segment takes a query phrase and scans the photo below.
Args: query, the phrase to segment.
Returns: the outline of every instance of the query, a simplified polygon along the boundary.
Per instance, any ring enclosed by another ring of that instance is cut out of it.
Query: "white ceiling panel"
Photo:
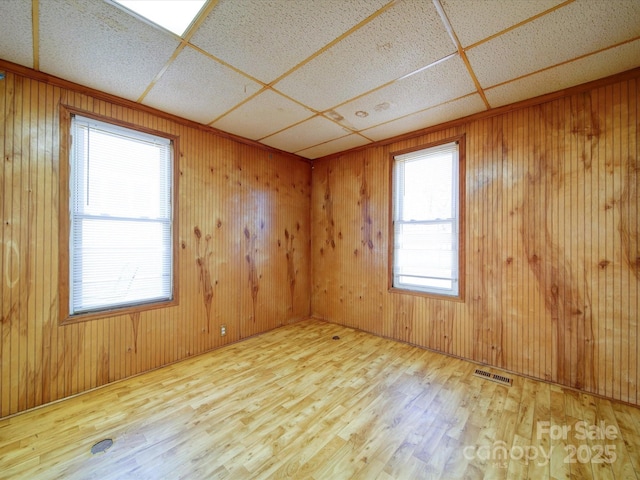
[[[287,0],[222,0],[191,39],[192,43],[213,55],[266,83],[271,82],[375,12],[390,0],[334,0],[295,1]]]
[[[339,122],[357,130],[362,130],[436,105],[448,101],[467,95],[476,91],[475,86],[464,64],[457,54],[449,59],[413,75],[405,78],[341,106],[334,110],[346,120]]]
[[[620,0],[578,0],[566,6],[469,50],[467,55],[481,85],[485,88],[519,77],[635,37],[640,36],[640,1]]]
[[[235,105],[261,89],[261,85],[208,57],[192,48],[187,47],[182,51],[145,98],[143,103],[150,106],[206,124],[228,111]]]
[[[355,32],[276,84],[275,88],[317,110],[326,110],[383,84],[401,77],[455,52],[454,44],[445,29],[432,2],[408,0],[398,3]]]
[[[255,140],[265,137],[312,116],[313,112],[271,90],[266,90],[218,120],[211,126],[247,138]],[[266,117],[270,121],[265,121]]]
[[[564,0],[484,0],[480,1],[460,0],[440,0],[443,8],[462,46],[466,47],[528,19],[561,3]]]
[[[279,132],[262,140],[262,143],[289,152],[295,152],[306,149],[331,140],[342,137],[352,132],[321,116],[316,116],[281,132]]]
[[[486,90],[486,95],[492,107],[498,107],[566,88],[575,84],[574,82],[584,83],[627,70],[636,66],[640,57],[640,39],[636,41],[614,48],[550,69]]]
[[[314,159],[335,153],[347,150],[371,143],[371,141],[360,135],[356,134],[352,134],[310,148],[297,152],[297,154],[310,159]]]
[[[111,4],[93,0],[58,0],[39,2],[40,22],[39,36],[40,66],[43,71],[68,80],[128,99],[137,100],[165,64],[179,44],[177,39],[168,33],[143,22]]]
[[[5,0],[0,2],[0,19],[3,19],[0,30],[0,57],[12,62],[32,68],[33,66],[33,38],[31,29],[32,21],[32,9],[31,2],[27,2],[23,0]]]
[[[375,141],[381,140],[417,130],[423,129],[430,126],[453,120],[485,110],[484,103],[478,94],[475,94],[444,104],[371,128],[360,132],[367,137]]]

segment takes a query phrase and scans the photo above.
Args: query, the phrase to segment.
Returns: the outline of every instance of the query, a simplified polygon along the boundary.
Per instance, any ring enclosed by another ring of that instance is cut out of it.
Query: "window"
[[[172,139],[72,114],[71,119],[69,152],[68,255],[68,291],[63,295],[68,302],[65,318],[115,309],[173,301],[173,162]]]
[[[461,298],[460,274],[461,256],[461,193],[465,191],[462,182],[464,177],[462,157],[460,150],[460,139],[418,150],[397,154],[393,158],[393,243],[392,288]]]

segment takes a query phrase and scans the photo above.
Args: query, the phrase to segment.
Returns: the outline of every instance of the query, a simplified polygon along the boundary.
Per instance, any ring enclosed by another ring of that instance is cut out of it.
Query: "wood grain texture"
[[[568,94],[460,122],[396,140],[319,159],[314,162],[312,198],[312,315],[323,319],[552,382],[640,405],[638,335],[640,284],[638,273],[638,175],[639,73],[629,75]],[[389,260],[390,153],[424,145],[458,135],[466,136],[465,303],[388,291]],[[371,237],[373,248],[365,246]]]
[[[309,316],[310,280],[310,165],[290,155],[239,142],[184,122],[175,121],[129,103],[59,87],[8,71],[0,84],[0,184],[1,246],[0,265],[0,417],[12,414],[174,362]],[[59,240],[58,205],[65,192],[60,190],[60,105],[178,137],[179,194],[178,231],[178,306],[115,316],[67,325],[59,324]],[[250,255],[253,267],[251,281],[245,256]],[[226,337],[219,336],[222,323],[227,327]],[[251,232],[251,243],[248,247],[244,231]]]
[[[34,410],[0,420],[0,478],[141,479],[174,478],[207,479],[227,478],[406,479],[570,479],[637,478],[640,472],[639,408],[514,375],[511,388],[473,375],[476,364],[316,319],[300,321],[225,347]],[[98,440],[112,438],[113,446],[104,453],[92,455],[90,449]],[[608,445],[617,457],[597,453]]]

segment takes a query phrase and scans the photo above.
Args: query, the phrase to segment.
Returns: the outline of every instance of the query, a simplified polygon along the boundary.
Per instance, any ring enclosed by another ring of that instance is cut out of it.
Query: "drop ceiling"
[[[0,58],[154,108],[309,159],[317,158],[621,72],[640,66],[640,0],[634,0],[252,0],[209,0],[181,37],[151,23],[108,0],[0,0]]]

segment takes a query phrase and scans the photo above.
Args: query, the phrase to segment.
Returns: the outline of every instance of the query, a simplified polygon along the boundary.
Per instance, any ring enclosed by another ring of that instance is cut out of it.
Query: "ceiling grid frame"
[[[190,24],[180,38],[181,42],[167,62],[150,83],[142,94],[136,101],[138,103],[142,103],[150,91],[160,79],[182,51],[188,44],[191,37],[218,2],[218,0],[209,0]],[[117,7],[126,8],[116,3],[111,2]],[[217,61],[219,59],[213,59]]]
[[[33,53],[33,67],[35,70],[39,70],[39,24],[38,20],[39,16],[39,0],[32,0],[32,31]]]
[[[301,121],[283,128],[277,131],[256,140],[261,141],[280,132],[309,120],[315,116],[321,116],[345,128],[345,127],[326,115],[322,112],[300,102],[274,87],[279,81],[300,68],[336,44],[343,39],[360,29],[389,8],[396,4],[398,0],[392,0],[386,5],[323,47],[269,83],[265,85],[265,88],[274,91],[275,93],[291,100],[314,113],[314,115]],[[264,91],[262,90],[241,102],[233,108],[208,123],[211,126],[224,117],[260,94]],[[316,145],[311,146],[316,147],[326,142]],[[353,131],[350,133],[359,133]],[[337,140],[344,137],[338,137]],[[371,141],[365,137],[366,140]]]
[[[555,6],[526,19],[485,38],[469,45],[465,47],[467,51],[468,50],[472,49],[493,39],[501,35],[503,35],[522,26],[546,15],[558,9],[568,5],[576,1],[577,0],[565,0],[565,1]],[[440,0],[433,0],[438,1]]]
[[[590,52],[576,57],[541,69],[518,77],[515,77],[506,81],[493,85],[486,90],[494,89],[513,82],[554,69],[561,66],[573,63],[573,62],[593,56],[603,52],[629,44],[640,40],[640,36],[637,37]]]
[[[338,152],[347,145],[363,145],[415,131],[640,67],[640,3],[635,0],[612,0],[606,10],[595,0],[543,0],[533,3],[510,0],[489,0],[471,3],[461,0],[319,0],[309,5],[303,0],[208,0],[181,36],[134,15],[111,0],[6,0],[0,3],[0,15],[7,28],[0,32],[2,59],[190,120],[311,160]],[[325,86],[322,109],[295,93],[313,88],[303,84],[292,90],[283,80],[302,79],[310,72],[319,71],[338,64],[351,78]],[[270,78],[248,71],[235,62],[239,55],[264,64],[285,55],[279,71]],[[205,45],[215,45],[217,27],[237,30],[237,43],[217,54]],[[536,29],[552,33],[555,45],[538,45],[526,36]],[[468,78],[460,84],[445,81],[458,68],[462,60]],[[529,64],[520,52],[527,41],[531,41],[531,53],[541,58]],[[545,48],[561,49],[563,54],[546,62]],[[401,47],[416,28],[420,32],[412,48]],[[188,79],[192,73],[213,72],[212,78]],[[136,64],[143,53],[151,54],[142,66]],[[293,47],[290,52],[272,49],[287,44]],[[443,43],[445,33],[451,46],[448,54]],[[505,60],[495,51],[510,49]],[[258,37],[251,37],[249,29],[258,29]],[[21,24],[29,17],[31,29]],[[375,78],[367,78],[367,71],[375,72]],[[167,54],[172,40],[176,46]],[[291,37],[298,30],[303,36]],[[507,64],[518,60],[522,65]]]
[[[466,55],[465,50],[462,46],[442,6],[440,0],[432,0],[444,24],[446,29],[450,36],[462,60],[465,65],[472,80],[476,87],[477,91],[488,110],[491,106],[477,77]]]

